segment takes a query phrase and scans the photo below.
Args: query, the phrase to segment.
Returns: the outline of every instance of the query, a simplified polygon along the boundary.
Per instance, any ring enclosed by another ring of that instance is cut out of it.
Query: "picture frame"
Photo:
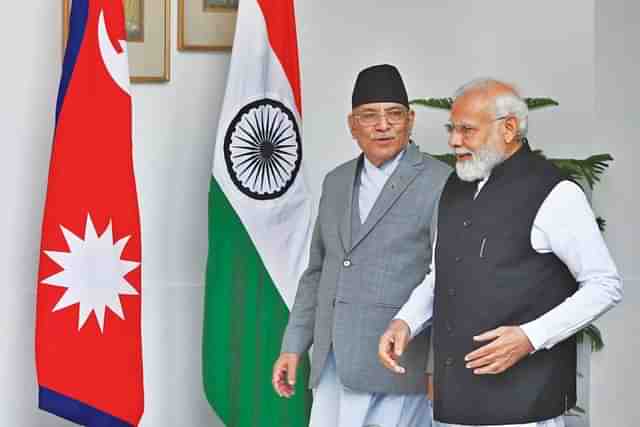
[[[178,0],[178,49],[182,51],[230,51],[232,46],[235,30],[238,0]]]
[[[124,4],[127,29],[127,43],[130,77],[131,83],[149,83],[168,82],[170,78],[171,52],[170,43],[170,18],[171,4],[170,0],[122,0]],[[63,0],[63,22],[62,51],[64,55],[69,28],[69,18],[72,0]]]

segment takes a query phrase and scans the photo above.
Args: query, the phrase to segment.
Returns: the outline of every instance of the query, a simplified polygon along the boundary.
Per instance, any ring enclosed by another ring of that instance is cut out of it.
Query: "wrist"
[[[398,318],[394,318],[391,322],[390,327],[394,329],[406,330],[406,331],[409,335],[411,332],[411,328],[408,322],[403,319]]]

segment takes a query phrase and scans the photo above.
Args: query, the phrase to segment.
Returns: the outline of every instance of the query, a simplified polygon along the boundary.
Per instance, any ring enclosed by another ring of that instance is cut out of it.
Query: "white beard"
[[[468,160],[456,162],[456,173],[461,180],[470,182],[487,178],[494,167],[501,163],[506,159],[506,155],[494,147],[491,143],[487,143],[474,152],[468,151],[457,151],[457,154],[469,153],[472,157]]]

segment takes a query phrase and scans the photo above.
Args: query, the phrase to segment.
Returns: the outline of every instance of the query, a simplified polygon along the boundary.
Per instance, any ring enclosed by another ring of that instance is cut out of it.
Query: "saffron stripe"
[[[282,66],[292,89],[294,96],[298,112],[302,117],[301,95],[297,40],[297,35],[294,6],[292,0],[273,1],[257,0],[265,19],[269,40],[271,47]]]

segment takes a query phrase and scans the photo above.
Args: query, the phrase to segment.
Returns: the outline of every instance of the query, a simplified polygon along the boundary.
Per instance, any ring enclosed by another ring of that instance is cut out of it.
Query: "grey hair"
[[[512,92],[494,97],[494,110],[496,118],[511,115],[516,117],[518,121],[518,138],[522,139],[527,136],[528,128],[528,107],[526,103],[515,88],[510,84],[491,78],[477,78],[463,85],[454,92],[454,100],[470,91],[479,89],[484,90],[488,90],[489,86],[494,85],[503,85],[513,88]]]

